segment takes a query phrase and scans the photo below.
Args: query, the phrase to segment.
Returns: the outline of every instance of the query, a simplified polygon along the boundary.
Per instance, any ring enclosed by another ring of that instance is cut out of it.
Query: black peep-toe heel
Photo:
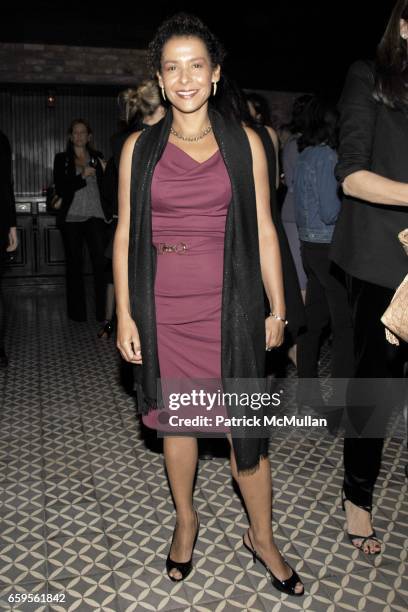
[[[196,542],[198,537],[199,529],[200,525],[198,515],[196,510],[194,510],[196,518],[197,526],[195,537],[193,543],[191,555],[190,559],[186,562],[179,562],[172,560],[169,553],[166,560],[166,567],[167,573],[170,579],[175,582],[179,582],[182,581],[189,575],[193,568],[192,559],[193,561],[193,553]],[[169,574],[174,569],[179,571],[182,577],[181,578],[177,578]],[[171,544],[172,546],[177,525],[174,530]]]
[[[243,536],[243,543],[245,547],[252,555],[254,564],[255,564],[257,560],[264,566],[270,576],[272,585],[279,591],[289,595],[299,597],[304,595],[304,589],[299,593],[295,591],[296,585],[299,583],[303,584],[295,570],[285,561],[286,565],[292,570],[292,575],[287,579],[282,581],[277,578],[262,558],[258,554],[254,548],[248,530],[247,535],[250,543],[250,547],[245,541]]]

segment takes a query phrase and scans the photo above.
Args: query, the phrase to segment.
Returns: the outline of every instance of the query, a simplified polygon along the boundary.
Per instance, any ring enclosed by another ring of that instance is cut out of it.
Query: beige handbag
[[[397,289],[390,304],[381,319],[386,328],[385,332],[387,341],[392,344],[399,345],[399,339],[408,342],[408,273]],[[398,237],[407,255],[408,255],[408,228],[399,233]]]

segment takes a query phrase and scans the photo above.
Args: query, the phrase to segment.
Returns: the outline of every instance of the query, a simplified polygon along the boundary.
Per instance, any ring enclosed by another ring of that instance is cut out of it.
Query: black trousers
[[[355,431],[362,428],[365,418],[370,416],[368,409],[361,403],[361,391],[364,395],[364,404],[375,405],[378,414],[377,419],[382,419],[384,427],[387,416],[393,403],[403,399],[396,396],[395,386],[390,379],[394,377],[402,377],[404,364],[407,357],[405,343],[398,347],[391,345],[386,341],[384,327],[380,320],[393,295],[393,290],[349,277],[348,281],[350,301],[352,309],[354,329],[355,365],[355,379],[383,379],[378,381],[370,380],[369,384],[352,384],[348,396],[348,417]],[[345,469],[344,486],[344,493],[347,498],[357,505],[371,510],[374,486],[380,470],[383,442],[382,438],[347,437],[347,434],[344,441],[344,465]],[[389,378],[389,383],[385,385],[384,380]]]
[[[353,335],[351,310],[349,304],[344,272],[329,260],[329,254],[330,244],[324,243],[301,242],[301,253],[303,265],[307,276],[307,282],[305,306],[307,330],[298,337],[298,373],[300,378],[318,378],[318,364],[322,334],[324,329],[330,324],[333,336],[332,351],[332,363],[331,370],[332,378],[348,378],[353,375]]]
[[[105,317],[105,282],[106,260],[104,253],[106,246],[107,226],[103,219],[93,217],[83,222],[63,222],[60,227],[64,244],[66,259],[66,283],[67,313],[70,318],[77,321],[83,321],[87,319],[86,298],[83,269],[85,244],[87,245],[91,260],[94,278],[96,315],[97,321],[103,321]]]
[[[2,288],[2,278],[4,270],[4,262],[2,261],[5,257],[1,257],[1,250],[0,253],[0,352],[4,352],[4,348],[6,327],[6,308],[5,301]]]

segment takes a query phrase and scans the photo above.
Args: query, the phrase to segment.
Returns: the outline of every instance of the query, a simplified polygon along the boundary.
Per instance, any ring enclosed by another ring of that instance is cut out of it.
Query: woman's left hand
[[[283,344],[284,338],[284,333],[285,325],[284,321],[275,318],[270,316],[265,319],[266,345],[266,350],[275,348],[279,347]]]

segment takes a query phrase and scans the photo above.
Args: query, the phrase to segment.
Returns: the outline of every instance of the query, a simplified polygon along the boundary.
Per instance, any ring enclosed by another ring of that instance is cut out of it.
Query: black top
[[[339,161],[336,167],[336,176],[340,182],[355,171],[366,170],[396,181],[408,183],[408,109],[392,109],[373,99],[374,66],[372,62],[358,61],[350,67],[340,102],[340,136]],[[396,206],[373,204],[344,195],[342,208],[335,228],[331,253],[332,259],[348,273],[360,279],[379,285],[391,288],[396,288],[408,272],[408,259],[397,238],[399,232],[408,227],[408,208]]]
[[[112,152],[113,157],[116,168],[119,170],[120,160],[122,149],[124,144],[127,139],[135,130],[128,129],[117,133],[113,135],[111,140]]]
[[[57,194],[62,197],[62,204],[57,214],[58,223],[64,221],[67,215],[70,206],[72,202],[76,191],[85,187],[87,182],[81,175],[76,173],[75,161],[73,155],[69,156],[64,152],[56,154],[54,162],[54,181]],[[98,158],[102,157],[101,153],[95,151],[94,155],[97,159],[96,174],[99,191],[101,191],[102,181],[104,172],[101,164]],[[106,208],[103,198],[101,198],[102,207],[106,220],[111,219],[111,213]]]
[[[140,131],[150,126],[142,123],[138,123],[134,128],[130,128],[114,134],[111,139],[112,155],[108,160],[100,189],[101,199],[105,214],[108,214],[110,218],[118,216],[118,198],[119,176],[119,168],[122,149],[125,142],[130,135],[136,131]]]

